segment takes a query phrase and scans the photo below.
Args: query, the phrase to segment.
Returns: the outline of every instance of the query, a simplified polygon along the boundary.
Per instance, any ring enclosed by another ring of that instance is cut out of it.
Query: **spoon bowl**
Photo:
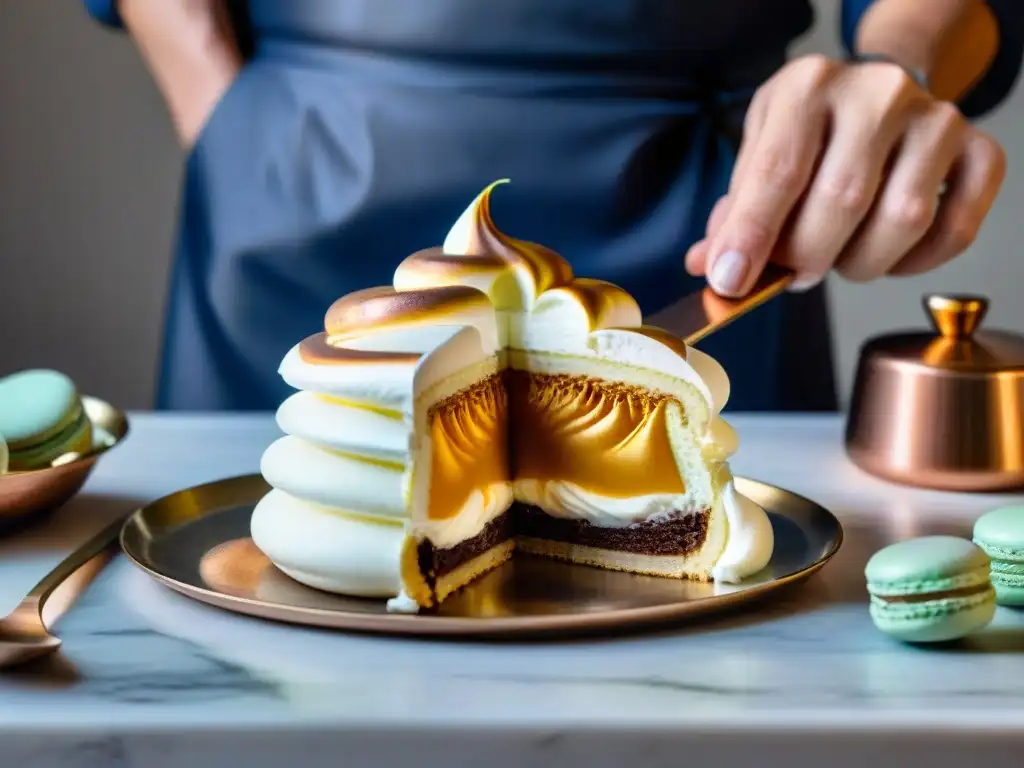
[[[64,560],[35,586],[10,615],[0,620],[0,669],[11,668],[45,656],[59,649],[62,641],[51,632],[52,628],[120,549],[120,532],[124,523],[123,517],[108,525]]]

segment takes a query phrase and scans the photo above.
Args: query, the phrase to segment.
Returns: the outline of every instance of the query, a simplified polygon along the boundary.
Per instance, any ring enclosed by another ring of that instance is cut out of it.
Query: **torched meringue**
[[[735,491],[727,460],[737,447],[736,434],[719,415],[729,396],[729,379],[718,363],[664,330],[644,326],[637,301],[619,287],[603,281],[575,277],[568,262],[549,248],[508,236],[494,226],[489,203],[498,182],[487,187],[459,217],[441,247],[414,252],[397,267],[392,286],[357,291],[336,301],[326,313],[324,330],[297,344],[282,361],[281,376],[299,391],[280,407],[277,421],[286,435],[266,450],[261,469],[274,489],[254,511],[253,541],[289,575],[314,587],[358,595],[393,598],[391,608],[428,607],[510,554],[515,533],[513,500],[539,507],[550,517],[621,532],[618,541],[634,526],[695,515],[693,547],[674,556],[618,552],[603,561],[600,550],[563,543],[548,552],[535,540],[525,548],[559,557],[578,550],[582,562],[666,576],[737,581],[765,567],[773,550],[772,530],[765,513]],[[311,519],[324,520],[310,528],[341,537],[335,549],[322,540],[306,558],[293,527]],[[397,524],[405,543],[396,546]]]

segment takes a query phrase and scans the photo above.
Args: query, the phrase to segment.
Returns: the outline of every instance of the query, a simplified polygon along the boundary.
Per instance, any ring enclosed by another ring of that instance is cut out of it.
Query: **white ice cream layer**
[[[752,500],[737,492],[731,479],[722,490],[720,498],[725,512],[729,530],[725,550],[712,568],[712,576],[717,582],[736,583],[764,568],[770,560],[774,547],[774,535],[772,525],[765,511]]]
[[[561,481],[516,480],[514,484],[514,497],[521,502],[539,507],[547,514],[555,517],[585,521],[600,527],[627,527],[634,524],[648,521],[663,520],[674,514],[699,511],[693,507],[691,498],[685,494],[655,494],[622,498],[614,498],[589,492],[572,483]]]

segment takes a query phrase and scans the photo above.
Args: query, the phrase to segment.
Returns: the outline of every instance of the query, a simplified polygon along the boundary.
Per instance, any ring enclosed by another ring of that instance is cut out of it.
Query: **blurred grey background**
[[[0,374],[33,366],[57,367],[77,379],[82,389],[130,409],[151,407],[164,299],[177,207],[181,155],[160,100],[129,39],[92,24],[78,0],[8,0],[0,4]],[[858,286],[830,279],[842,396],[848,394],[859,345],[868,336],[897,327],[922,326],[921,293],[938,290],[977,291],[994,300],[987,324],[1024,331],[1024,302],[1018,299],[1024,279],[1017,215],[1024,196],[1024,130],[1024,99],[1019,88],[1001,110],[982,122],[1007,148],[1010,172],[1001,197],[971,253],[931,275]],[[793,52],[839,50],[835,3],[818,0],[818,24]]]

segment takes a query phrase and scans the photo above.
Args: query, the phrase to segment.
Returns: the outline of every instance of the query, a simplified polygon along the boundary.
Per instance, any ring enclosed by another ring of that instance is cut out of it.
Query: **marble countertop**
[[[1024,747],[1024,613],[1001,608],[992,626],[964,643],[934,648],[905,647],[875,631],[868,617],[862,570],[869,555],[891,540],[935,532],[968,534],[978,513],[1018,496],[949,494],[894,487],[859,472],[843,455],[839,417],[732,416],[742,440],[734,471],[805,495],[831,509],[843,522],[847,538],[838,556],[812,580],[751,611],[627,637],[557,643],[480,644],[354,636],[267,623],[197,604],[158,585],[118,557],[57,626],[65,649],[50,661],[0,676],[0,754],[13,765],[226,765],[244,761],[248,768],[302,759],[304,765],[393,765],[410,760],[421,766],[622,765],[738,764],[756,760],[760,766],[910,764],[929,759],[931,767],[961,764],[963,759],[1005,758]],[[102,460],[83,493],[49,520],[0,543],[0,606],[5,612],[69,550],[110,519],[179,488],[257,470],[260,454],[277,432],[270,415],[133,415],[129,440]]]

